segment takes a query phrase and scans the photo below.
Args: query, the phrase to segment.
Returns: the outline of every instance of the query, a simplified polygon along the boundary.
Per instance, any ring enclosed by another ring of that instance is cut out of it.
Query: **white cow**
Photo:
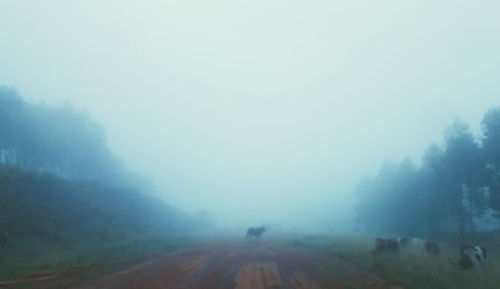
[[[460,251],[462,255],[460,261],[459,266],[461,269],[480,268],[487,263],[488,256],[487,249],[481,246],[477,246],[463,245]]]

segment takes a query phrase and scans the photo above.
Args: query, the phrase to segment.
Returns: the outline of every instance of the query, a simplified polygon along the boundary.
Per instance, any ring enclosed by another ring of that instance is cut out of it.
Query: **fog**
[[[409,157],[418,163],[429,142],[441,143],[444,129],[457,118],[469,122],[474,133],[479,133],[481,117],[489,108],[499,105],[500,81],[500,1],[319,1],[246,1],[242,0],[116,1],[91,0],[83,1],[30,1],[0,0],[0,85],[15,87],[24,98],[53,105],[69,103],[86,112],[105,127],[109,148],[132,170],[150,179],[155,193],[171,204],[190,212],[205,210],[220,226],[277,223],[297,226],[351,228],[355,200],[354,187],[363,176],[375,173],[386,159],[400,160]]]

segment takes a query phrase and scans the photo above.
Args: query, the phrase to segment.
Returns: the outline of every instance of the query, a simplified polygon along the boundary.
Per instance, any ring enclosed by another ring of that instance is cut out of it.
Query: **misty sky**
[[[475,1],[403,1],[395,0],[369,1],[214,0],[140,1],[0,0],[0,85],[14,86],[27,99],[55,104],[69,102],[86,111],[106,128],[110,148],[132,169],[151,178],[158,193],[173,204],[193,212],[204,207],[215,217],[228,223],[255,224],[262,222],[287,222],[340,220],[351,211],[352,190],[359,177],[374,173],[386,158],[400,160],[408,155],[417,161],[429,143],[441,141],[443,130],[457,117],[468,122],[478,132],[480,119],[487,108],[500,105],[500,2],[491,0]]]

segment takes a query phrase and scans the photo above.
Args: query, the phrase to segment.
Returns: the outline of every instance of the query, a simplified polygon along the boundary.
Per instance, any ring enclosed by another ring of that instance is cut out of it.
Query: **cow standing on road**
[[[266,230],[264,226],[259,226],[261,227],[252,227],[248,228],[246,236],[247,239],[259,239],[263,232],[267,231]]]

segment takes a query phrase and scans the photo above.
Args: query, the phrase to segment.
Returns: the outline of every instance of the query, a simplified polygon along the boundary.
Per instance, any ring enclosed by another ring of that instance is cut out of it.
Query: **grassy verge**
[[[2,259],[0,263],[0,281],[16,279],[27,275],[28,273],[40,271],[56,271],[78,266],[88,265],[103,262],[111,263],[130,259],[139,258],[151,254],[162,252],[171,252],[182,248],[190,244],[190,240],[186,238],[151,238],[151,239],[117,242],[109,244],[93,243],[77,246],[63,247],[45,247],[37,243],[29,244],[18,244],[17,249],[13,251],[0,251],[0,255]]]
[[[488,262],[488,268],[484,270],[474,270],[462,271],[450,264],[449,259],[458,261],[457,246],[443,246],[443,253],[437,259],[428,255],[423,251],[417,248],[402,250],[400,255],[375,257],[371,254],[374,237],[350,235],[339,236],[321,235],[316,235],[292,239],[289,244],[323,252],[345,259],[361,268],[372,272],[382,277],[411,289],[498,289],[500,282],[500,257],[493,254]],[[341,266],[331,265],[326,268],[338,276],[343,276]],[[482,243],[491,249],[497,246],[494,242]],[[345,284],[349,285],[349,280],[345,280]]]
[[[0,165],[0,281],[23,277],[26,272],[64,270],[65,268],[112,261],[117,259],[138,256],[163,250],[172,250],[187,241],[176,237],[192,230],[191,219],[176,209],[153,197],[134,189],[116,188],[93,182],[71,180],[52,175]]]

